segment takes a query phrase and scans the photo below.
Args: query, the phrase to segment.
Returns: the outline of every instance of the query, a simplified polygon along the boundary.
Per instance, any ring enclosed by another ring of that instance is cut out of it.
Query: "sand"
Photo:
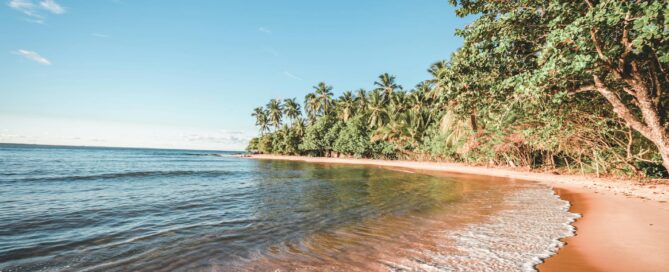
[[[551,173],[540,173],[504,168],[493,168],[451,163],[332,158],[266,155],[254,155],[250,158],[259,159],[288,160],[325,163],[372,165],[479,175],[485,175],[535,181],[552,187],[560,196],[572,204],[571,211],[582,214],[582,218],[573,223],[577,229],[576,236],[565,238],[566,245],[555,254],[537,267],[541,271],[669,271],[669,186],[658,184],[640,184],[634,181],[609,179],[578,175],[559,175]]]

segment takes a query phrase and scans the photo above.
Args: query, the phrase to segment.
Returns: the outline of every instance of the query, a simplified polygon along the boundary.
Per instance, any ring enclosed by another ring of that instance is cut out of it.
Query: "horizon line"
[[[219,151],[226,152],[238,152],[243,153],[247,151],[241,150],[226,150],[200,149],[178,148],[172,148],[150,147],[128,146],[114,146],[92,145],[70,145],[48,144],[25,143],[5,142],[0,142],[0,145],[18,145],[29,146],[52,147],[61,147],[84,148],[99,148],[122,149],[142,149],[165,150],[192,151],[208,151],[221,152]]]

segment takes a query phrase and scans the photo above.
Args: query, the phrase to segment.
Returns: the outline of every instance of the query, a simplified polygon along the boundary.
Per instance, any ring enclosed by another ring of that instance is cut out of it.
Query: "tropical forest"
[[[447,59],[436,62],[427,68],[426,79],[415,86],[400,86],[395,74],[383,73],[370,81],[372,89],[340,90],[324,82],[318,83],[301,98],[276,98],[252,111],[260,134],[248,143],[247,152],[267,154],[457,162],[478,165],[517,167],[574,173],[652,177],[667,177],[669,166],[669,22],[669,1],[564,1],[560,0],[532,1],[451,0],[458,16],[476,18],[472,23],[456,32],[464,44]]]

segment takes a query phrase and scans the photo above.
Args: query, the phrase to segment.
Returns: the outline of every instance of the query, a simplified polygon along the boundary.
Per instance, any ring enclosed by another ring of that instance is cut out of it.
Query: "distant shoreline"
[[[531,172],[513,169],[483,167],[452,163],[335,158],[273,155],[250,155],[238,157],[266,160],[280,160],[309,162],[364,165],[434,171],[476,175],[483,175],[535,181],[553,188],[558,195],[572,204],[571,211],[582,214],[584,218],[577,220],[574,224],[577,229],[576,236],[565,239],[567,245],[559,250],[557,254],[546,259],[544,263],[538,266],[539,271],[669,271],[669,230],[669,186],[660,184],[643,185],[631,180],[589,177],[585,175],[565,175]]]
[[[56,148],[87,148],[110,149],[134,149],[157,150],[164,150],[187,151],[196,151],[203,152],[201,151],[216,152],[227,152],[235,154],[241,154],[245,151],[229,150],[221,150],[199,149],[177,148],[144,147],[122,146],[108,146],[86,145],[66,145],[44,144],[18,143],[4,142],[0,142],[0,146],[5,145],[23,146],[30,147]]]

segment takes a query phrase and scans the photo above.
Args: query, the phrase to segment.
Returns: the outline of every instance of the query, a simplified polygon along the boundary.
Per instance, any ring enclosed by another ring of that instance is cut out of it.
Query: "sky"
[[[395,1],[391,0],[347,1],[160,0],[4,0],[0,8],[0,143],[15,143],[170,148],[222,150],[243,150],[248,140],[259,133],[250,114],[253,108],[266,104],[272,98],[302,98],[320,81],[333,86],[336,97],[345,90],[371,89],[378,75],[385,72],[396,75],[399,83],[408,89],[429,76],[425,70],[434,62],[447,58],[463,41],[454,35],[455,29],[464,27],[472,18],[458,18],[446,0]]]

